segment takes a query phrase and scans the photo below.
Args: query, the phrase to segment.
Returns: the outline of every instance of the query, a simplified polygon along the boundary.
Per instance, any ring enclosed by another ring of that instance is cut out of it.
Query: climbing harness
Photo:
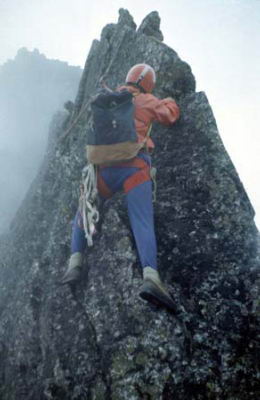
[[[81,186],[80,209],[82,213],[83,223],[85,234],[87,240],[88,246],[93,246],[93,241],[92,237],[95,232],[95,225],[99,220],[99,213],[96,204],[98,192],[97,189],[97,175],[96,168],[93,164],[89,164],[83,169],[82,174],[83,182]]]
[[[141,158],[136,158],[131,161],[120,164],[113,165],[109,164],[108,165],[104,164],[98,167],[100,172],[104,168],[110,167],[113,168],[124,168],[133,167],[138,168],[138,171],[125,180],[123,187],[125,193],[127,193],[136,186],[150,180],[151,178],[153,185],[153,201],[156,202],[156,194],[157,190],[156,175],[157,170],[154,166],[150,168],[146,161]],[[98,191],[102,197],[106,199],[112,197],[113,193],[107,185],[105,181],[102,177],[102,173],[98,173],[97,180],[97,185]]]

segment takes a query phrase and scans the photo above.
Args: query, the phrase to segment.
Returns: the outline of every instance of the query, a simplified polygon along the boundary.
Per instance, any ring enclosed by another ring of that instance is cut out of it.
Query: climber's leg
[[[78,210],[73,221],[72,229],[71,246],[71,253],[79,252],[82,253],[85,251],[87,245],[87,241],[85,235],[82,215],[79,210]]]
[[[78,210],[73,222],[71,244],[71,254],[68,267],[66,272],[61,280],[61,284],[66,284],[75,285],[81,279],[83,263],[83,253],[85,252],[87,245],[81,212]],[[121,169],[111,167],[102,169],[98,177],[98,188],[100,195],[100,204],[102,208],[106,197],[110,197],[115,192],[121,189],[124,181],[128,177],[138,169],[134,168],[125,168]],[[102,215],[100,221],[96,228],[100,229],[102,222]],[[102,212],[102,211],[99,206],[99,211]]]
[[[129,216],[141,264],[143,268],[143,274],[144,282],[140,291],[140,296],[144,299],[150,302],[162,305],[172,310],[175,310],[173,300],[161,281],[157,268],[157,248],[154,227],[154,220],[152,198],[152,185],[151,181],[146,181],[130,190],[126,196]]]
[[[61,284],[74,284],[80,280],[81,275],[82,271],[83,259],[83,254],[85,250],[87,245],[87,241],[85,235],[82,216],[79,210],[78,210],[75,217],[73,221],[72,231],[71,246],[71,255],[69,260],[69,264],[66,272],[61,280]]]
[[[152,185],[151,181],[146,181],[130,190],[126,195],[127,207],[131,226],[134,236],[140,260],[142,267],[149,266],[157,270],[157,247],[154,226],[154,220],[152,198]]]

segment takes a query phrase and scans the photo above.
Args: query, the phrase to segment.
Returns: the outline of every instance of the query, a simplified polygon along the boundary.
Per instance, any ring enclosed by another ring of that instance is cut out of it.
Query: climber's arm
[[[180,116],[180,110],[174,99],[173,99],[169,97],[161,100],[157,99],[155,100],[157,100],[154,106],[153,112],[154,114],[154,119],[159,122],[163,124],[168,125],[172,124],[178,120]]]

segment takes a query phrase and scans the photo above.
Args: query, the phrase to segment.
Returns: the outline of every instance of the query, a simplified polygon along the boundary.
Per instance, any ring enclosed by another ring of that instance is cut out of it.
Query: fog
[[[80,67],[71,67],[67,63],[54,60],[49,60],[37,50],[30,52],[23,47],[18,52],[14,60],[10,60],[0,67],[0,73],[0,180],[1,193],[0,200],[0,233],[6,230],[16,211],[27,191],[30,184],[36,175],[46,148],[49,124],[54,113],[59,109],[63,108],[63,104],[68,100],[74,100],[82,71]]]
[[[260,167],[259,163],[260,145],[259,133],[260,117],[259,109],[260,87],[260,0],[168,0],[141,2],[134,0],[114,0],[110,2],[103,1],[91,3],[85,0],[78,0],[74,2],[67,0],[37,0],[30,2],[23,0],[0,1],[0,13],[1,17],[0,34],[1,45],[0,64],[5,62],[9,58],[14,58],[18,48],[25,46],[31,49],[36,47],[50,58],[64,60],[73,65],[83,66],[93,39],[98,39],[105,24],[117,22],[119,7],[127,8],[138,25],[150,11],[157,10],[161,18],[161,29],[164,35],[164,42],[175,50],[181,58],[190,65],[197,82],[197,90],[205,91],[215,115],[220,135],[256,211],[256,223],[260,229],[260,194],[259,183]],[[2,139],[0,141],[1,164],[8,165],[9,160],[8,149],[2,150]],[[17,137],[14,141],[18,143],[22,138]],[[14,142],[11,150],[13,155],[15,145]],[[43,113],[39,113],[39,118],[43,118]],[[46,136],[47,129],[41,134]],[[1,134],[2,138],[2,124],[0,123]],[[5,132],[5,137],[12,134]]]

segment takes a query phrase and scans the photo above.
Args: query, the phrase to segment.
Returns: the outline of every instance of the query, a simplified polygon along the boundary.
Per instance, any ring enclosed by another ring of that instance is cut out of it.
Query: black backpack
[[[92,120],[92,128],[88,135],[87,140],[87,145],[106,145],[129,141],[137,142],[137,137],[134,121],[134,113],[133,94],[126,90],[123,90],[118,92],[114,91],[110,91],[107,89],[101,89],[99,92],[91,102]]]
[[[94,164],[100,164],[110,162],[114,162],[132,159],[144,145],[145,141],[142,143],[138,143],[138,139],[135,127],[134,116],[134,98],[133,94],[126,90],[118,91],[111,91],[108,89],[101,89],[91,102],[92,120],[92,128],[88,131],[87,140],[87,155],[88,161]]]

